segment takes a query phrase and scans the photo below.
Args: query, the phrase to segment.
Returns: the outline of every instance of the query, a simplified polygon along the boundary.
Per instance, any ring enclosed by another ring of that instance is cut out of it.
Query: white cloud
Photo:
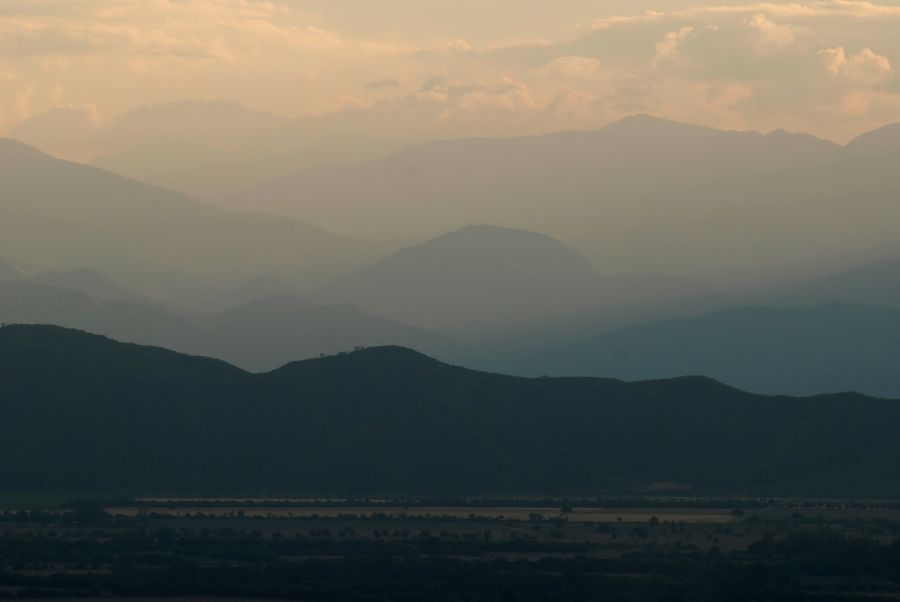
[[[782,25],[773,21],[763,14],[758,14],[750,19],[749,26],[757,32],[759,36],[758,49],[763,52],[771,50],[781,50],[791,46],[795,43],[796,37],[795,31],[793,27],[789,25]]]
[[[602,63],[599,59],[572,55],[557,58],[543,66],[540,71],[542,74],[557,78],[566,79],[578,79],[597,76],[602,72]]]
[[[826,68],[831,75],[864,84],[875,84],[884,82],[890,79],[892,74],[892,65],[888,58],[873,51],[869,48],[865,48],[855,55],[848,56],[843,46],[821,50],[818,54],[824,58]]]
[[[631,15],[624,15],[607,17],[593,21],[589,24],[589,28],[595,30],[604,30],[619,26],[642,23],[665,17],[667,13],[649,10],[642,13]]]
[[[674,61],[680,54],[682,45],[694,32],[694,26],[684,26],[674,31],[667,32],[661,41],[656,44],[652,64],[654,69],[664,63]]]

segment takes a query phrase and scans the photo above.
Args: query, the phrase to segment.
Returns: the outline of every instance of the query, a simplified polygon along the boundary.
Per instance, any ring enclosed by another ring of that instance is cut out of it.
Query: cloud
[[[658,19],[666,16],[667,13],[649,10],[642,13],[631,15],[624,15],[607,17],[593,21],[589,24],[589,28],[593,30],[603,30],[625,25],[637,24]]]
[[[694,32],[694,26],[685,26],[673,31],[667,32],[661,41],[656,44],[655,49],[655,53],[652,61],[652,65],[655,69],[664,63],[674,61],[680,54],[682,45]]]
[[[770,3],[754,3],[731,5],[709,6],[697,7],[680,12],[680,14],[696,15],[701,14],[736,14],[759,13],[783,17],[820,17],[843,16],[868,17],[893,16],[900,16],[900,7],[879,4],[863,0],[813,0],[804,2]]]
[[[369,82],[365,86],[366,89],[372,91],[379,91],[399,88],[401,84],[396,78],[385,78]]]
[[[573,55],[556,58],[545,65],[539,70],[542,74],[557,78],[568,79],[577,79],[596,76],[602,72],[602,62],[598,59]]]
[[[791,46],[795,43],[796,37],[795,31],[793,27],[789,25],[781,25],[773,21],[763,14],[756,14],[749,22],[749,26],[759,34],[759,47],[760,51],[781,50]]]
[[[460,113],[496,112],[517,113],[534,109],[536,104],[526,84],[509,77],[503,77],[495,81],[482,81],[469,83],[447,82],[439,78],[429,78],[412,97],[413,98],[439,108],[437,115],[441,120]]]
[[[892,65],[887,57],[876,53],[869,48],[865,48],[858,53],[848,57],[843,47],[823,49],[818,54],[824,58],[827,71],[834,77],[843,78],[856,82],[866,84],[875,84],[884,82],[890,79],[892,74]]]
[[[791,127],[838,139],[870,125],[869,118],[900,119],[891,97],[873,95],[877,87],[887,94],[898,89],[891,65],[900,58],[900,5],[866,0],[805,0],[742,3],[726,0],[617,1],[616,6],[633,6],[631,14],[603,14],[612,3],[565,0],[551,7],[536,0],[494,0],[485,7],[469,0],[429,0],[428,8],[413,0],[385,0],[376,19],[348,2],[329,0],[1,0],[0,5],[0,128],[59,106],[94,106],[107,118],[141,105],[182,99],[229,100],[282,115],[304,116],[369,112],[409,137],[453,135],[463,131],[488,135],[600,126],[633,111],[729,127],[767,129]],[[495,27],[484,27],[484,15],[510,15]],[[577,15],[566,28],[563,15]],[[411,82],[426,82],[417,91]]]

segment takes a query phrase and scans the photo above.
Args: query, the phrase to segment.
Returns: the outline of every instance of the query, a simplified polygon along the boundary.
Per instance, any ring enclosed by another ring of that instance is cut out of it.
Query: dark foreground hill
[[[10,326],[0,329],[0,484],[10,491],[110,491],[183,493],[444,492],[451,493],[584,492],[642,490],[655,483],[679,483],[695,491],[896,496],[900,491],[900,402],[873,399],[851,394],[801,398],[755,396],[700,377],[630,384],[604,379],[523,379],[454,368],[404,348],[386,347],[295,363],[265,375],[253,375],[217,361],[115,342],[102,337],[54,327]]]

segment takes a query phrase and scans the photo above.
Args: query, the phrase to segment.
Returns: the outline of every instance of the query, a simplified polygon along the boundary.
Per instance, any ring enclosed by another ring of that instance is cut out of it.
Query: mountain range
[[[379,315],[443,332],[466,336],[474,332],[484,335],[538,328],[543,323],[575,314],[597,314],[621,305],[658,305],[680,298],[698,297],[712,293],[696,283],[652,275],[599,275],[582,255],[549,236],[533,232],[489,226],[468,226],[417,245],[406,247],[371,265],[342,277],[317,292],[316,297],[333,302],[352,303]]]
[[[0,139],[0,254],[24,272],[35,273],[88,268],[98,270],[150,296],[187,299],[205,289],[227,289],[254,277],[269,276],[308,287],[369,262],[369,258],[391,247],[334,235],[292,219],[226,211],[199,202],[181,194],[149,186],[94,168],[58,160],[17,142]]]
[[[900,353],[900,308],[851,304],[830,304],[817,306],[772,307],[742,307],[686,318],[648,322],[590,337],[564,345],[543,349],[526,358],[507,360],[506,368],[520,373],[577,376],[604,376],[629,380],[672,377],[688,374],[702,374],[741,388],[764,394],[810,395],[825,392],[856,391],[878,396],[900,396],[900,373],[895,366]]]
[[[657,272],[684,276],[733,277],[735,273],[765,272],[883,246],[897,247],[892,225],[900,215],[894,199],[900,184],[897,154],[883,151],[900,143],[900,129],[888,127],[841,146],[803,134],[723,131],[636,115],[597,131],[567,132],[511,139],[462,139],[427,143],[378,160],[308,169],[275,178],[219,200],[226,206],[296,216],[334,231],[369,237],[441,233],[477,222],[546,233],[579,250],[602,272]]]
[[[382,347],[289,364],[269,374],[250,374],[218,361],[116,342],[103,337],[55,327],[9,326],[0,328],[0,413],[0,482],[4,491],[39,491],[208,494],[296,493],[590,493],[644,491],[661,484],[701,493],[838,495],[898,495],[900,403],[848,394],[800,398],[754,396],[698,376],[632,384],[606,379],[523,379],[448,366],[406,348]]]
[[[209,200],[298,169],[369,159],[396,151],[410,142],[410,135],[400,135],[387,124],[377,129],[362,112],[349,109],[311,117],[289,118],[248,108],[236,102],[182,100],[145,105],[102,122],[77,107],[62,107],[34,116],[12,128],[10,136],[59,157],[92,165],[136,180],[179,191],[200,199]]]
[[[771,394],[812,394],[848,391],[891,397],[900,396],[900,384],[892,361],[900,352],[900,307],[891,304],[893,262],[881,262],[793,288],[794,305],[778,305],[778,294],[755,306],[740,298],[718,295],[692,283],[648,275],[597,275],[577,253],[544,235],[482,226],[471,227],[402,250],[305,297],[296,288],[277,280],[258,277],[233,290],[210,296],[203,312],[182,310],[131,290],[97,270],[82,269],[41,274],[29,280],[12,270],[0,286],[0,321],[8,323],[51,324],[87,330],[134,343],[158,345],[181,352],[218,358],[252,371],[272,370],[290,361],[372,345],[398,345],[417,348],[433,356],[474,368],[528,375],[602,376],[633,380],[703,374],[750,391]]]
[[[227,310],[201,314],[177,311],[163,305],[125,297],[95,298],[78,291],[25,281],[0,282],[0,322],[14,324],[49,324],[85,330],[130,342],[167,347],[185,353],[220,358],[252,371],[271,370],[293,360],[350,350],[357,346],[392,345],[414,346],[439,355],[455,354],[458,346],[448,338],[373,315],[351,306],[339,305],[322,305],[287,296],[266,297]]]

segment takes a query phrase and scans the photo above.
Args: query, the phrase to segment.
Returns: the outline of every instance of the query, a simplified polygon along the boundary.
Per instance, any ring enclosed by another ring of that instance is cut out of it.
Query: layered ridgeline
[[[79,270],[74,272],[45,274],[30,281],[0,281],[0,322],[20,324],[49,324],[90,331],[128,342],[160,346],[186,353],[215,357],[252,371],[272,370],[290,361],[371,345],[400,345],[414,347],[443,357],[456,352],[457,346],[445,337],[380,317],[348,305],[317,304],[286,294],[255,299],[247,290],[237,291],[231,299],[242,302],[237,306],[204,314],[181,312],[130,293],[111,280],[93,271]],[[60,286],[47,286],[42,282],[55,282]]]
[[[598,274],[581,254],[550,236],[530,231],[480,225],[465,227],[416,245],[404,248],[371,265],[347,275],[316,292],[316,297],[329,302],[351,303],[374,313],[415,325],[463,337],[515,331],[522,333],[530,331],[575,330],[577,325],[614,323],[618,320],[637,320],[677,301],[700,306],[713,302],[712,293],[696,283],[652,274]]]
[[[828,302],[858,303],[893,306],[900,306],[900,257],[889,257],[868,262],[818,278],[809,278],[788,284],[769,288],[758,293],[757,299],[778,302],[785,304],[803,304]]]
[[[24,278],[24,275],[20,272],[10,263],[0,257],[0,282],[20,280]]]
[[[52,327],[11,326],[0,329],[0,413],[0,484],[7,491],[109,491],[180,493],[327,492],[566,493],[641,490],[661,482],[707,492],[882,495],[900,494],[900,403],[850,394],[805,398],[755,396],[697,377],[631,384],[603,379],[522,379],[451,367],[404,348],[386,347],[295,363],[263,375],[252,375],[218,361],[114,342],[103,337]]]
[[[160,297],[188,298],[193,294],[235,286],[253,277],[268,276],[307,286],[367,263],[381,246],[334,235],[291,219],[224,211],[176,193],[143,184],[94,168],[58,160],[23,144],[0,139],[0,255],[23,271],[34,273],[88,268],[99,270],[144,293]]]
[[[809,395],[825,392],[856,391],[884,397],[900,397],[900,371],[896,368],[900,354],[900,308],[854,304],[829,304],[818,306],[775,307],[742,307],[694,317],[650,322],[583,339],[577,342],[541,350],[525,357],[498,359],[498,367],[518,373],[577,376],[611,376],[628,380],[671,377],[686,374],[703,374],[741,388],[759,393]]]
[[[580,254],[544,234],[486,226],[472,226],[405,248],[316,291],[302,291],[284,280],[263,276],[249,279],[236,287],[212,294],[199,311],[189,312],[155,300],[94,269],[73,269],[39,274],[30,279],[11,273],[19,282],[0,282],[0,320],[9,323],[40,323],[79,328],[131,342],[149,344],[220,358],[253,370],[273,369],[289,361],[370,345],[403,345],[477,368],[483,359],[528,347],[568,340],[584,332],[597,332],[650,318],[669,317],[719,301],[695,283],[653,275],[598,275]],[[447,339],[461,341],[452,346]]]
[[[637,115],[597,131],[556,133],[542,136],[507,139],[465,139],[429,143],[376,161],[308,170],[271,180],[225,200],[234,207],[252,207],[274,213],[300,216],[333,231],[376,236],[448,231],[472,222],[543,231],[575,246],[603,271],[686,273],[710,273],[779,268],[789,264],[823,263],[826,257],[896,244],[894,227],[900,214],[895,198],[900,182],[898,153],[889,151],[900,147],[900,127],[885,128],[842,146],[801,134],[722,131]]]

